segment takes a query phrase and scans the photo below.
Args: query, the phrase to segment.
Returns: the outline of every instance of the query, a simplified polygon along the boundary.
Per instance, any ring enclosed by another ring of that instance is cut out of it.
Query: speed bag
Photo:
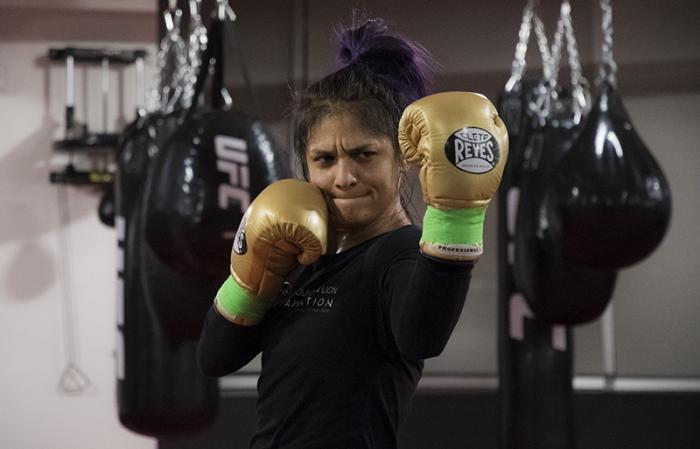
[[[229,274],[230,254],[234,236],[243,215],[252,200],[270,183],[290,176],[289,164],[262,123],[239,111],[205,111],[185,121],[159,151],[149,170],[143,206],[144,241],[141,249],[143,273],[149,306],[165,333],[174,341],[198,338],[207,312],[219,287]]]

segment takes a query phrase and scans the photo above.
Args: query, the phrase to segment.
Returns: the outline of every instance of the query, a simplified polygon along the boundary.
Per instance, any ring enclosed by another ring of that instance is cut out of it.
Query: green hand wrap
[[[242,319],[247,322],[259,322],[263,317],[269,306],[269,302],[259,299],[247,292],[236,282],[232,276],[229,276],[219,289],[216,296],[217,309],[229,318],[233,318]]]
[[[436,252],[447,258],[468,258],[472,256],[478,257],[482,253],[483,243],[483,227],[486,207],[481,207],[462,209],[439,209],[428,205],[424,216],[421,243],[422,248],[426,244],[432,246],[427,252],[431,254]]]

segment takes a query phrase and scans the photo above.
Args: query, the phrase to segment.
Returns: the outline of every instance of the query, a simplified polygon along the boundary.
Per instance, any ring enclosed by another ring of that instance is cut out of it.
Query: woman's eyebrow
[[[322,148],[315,147],[308,150],[308,152],[312,155],[323,155],[333,153],[333,151]]]
[[[365,144],[364,144],[345,150],[349,154],[356,154],[373,148],[373,144],[369,143]]]

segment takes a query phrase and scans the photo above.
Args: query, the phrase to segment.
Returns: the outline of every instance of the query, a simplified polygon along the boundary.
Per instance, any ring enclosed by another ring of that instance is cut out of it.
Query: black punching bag
[[[572,384],[573,368],[573,342],[571,329],[565,326],[548,324],[534,315],[515,281],[514,257],[516,214],[521,207],[518,194],[526,181],[525,166],[527,145],[541,140],[543,131],[534,110],[529,108],[530,100],[538,96],[538,83],[532,83],[522,93],[520,115],[526,121],[518,123],[523,127],[516,131],[518,138],[514,150],[505,171],[498,200],[499,264],[499,419],[499,447],[506,449],[523,449],[535,446],[545,448],[568,448],[573,446]],[[518,108],[517,102],[512,101],[509,107]]]
[[[532,119],[525,123],[526,130],[514,130],[520,141],[506,169],[498,197],[499,305],[498,309],[499,379],[499,449],[568,449],[574,447],[573,366],[573,333],[570,326],[547,323],[533,313],[520,286],[515,283],[515,266],[516,238],[521,237],[517,216],[527,205],[519,204],[523,199],[528,203],[524,190],[536,191],[530,184],[532,173],[537,168],[544,140],[557,140],[554,134],[547,136],[543,127],[548,116],[547,99],[539,95],[535,84],[530,90],[530,101],[523,95],[520,104],[521,112]],[[517,67],[517,57],[525,44],[522,26],[513,66]],[[534,2],[527,2],[522,23],[526,23],[526,15]],[[540,45],[540,51],[550,45]],[[513,100],[513,108],[519,104]]]
[[[243,214],[254,197],[268,185],[276,180],[289,177],[291,170],[262,123],[242,112],[230,109],[223,92],[223,48],[224,18],[213,18],[210,25],[208,42],[190,108],[182,123],[158,153],[149,170],[143,206],[144,238],[142,246],[143,270],[149,303],[162,328],[172,341],[198,340],[206,314],[220,286],[229,274],[230,253],[234,236]],[[210,95],[206,105],[201,104],[207,80],[210,85]]]
[[[145,175],[156,151],[158,142],[172,132],[178,119],[175,115],[163,116],[156,113],[138,119],[127,128],[119,151],[115,183],[116,223],[119,247],[118,298],[118,331],[117,398],[119,418],[124,427],[141,434],[156,437],[187,434],[209,427],[215,419],[219,393],[217,380],[203,377],[196,366],[196,343],[173,344],[165,336],[149,310],[142,279],[139,249],[143,241],[141,205]]]
[[[556,224],[566,258],[599,269],[617,269],[636,263],[650,254],[662,240],[670,221],[671,205],[669,185],[660,167],[633,127],[621,99],[609,82],[602,82],[597,100],[577,141],[558,167],[552,189],[555,210],[560,222]]]
[[[552,223],[557,220],[552,207],[552,191],[551,186],[557,165],[570,149],[580,130],[571,105],[573,100],[562,93],[555,103],[561,106],[551,111],[545,126],[531,132],[523,153],[521,172],[520,195],[516,221],[514,274],[517,285],[537,318],[546,323],[566,324],[570,325],[584,323],[601,316],[612,296],[616,279],[616,272],[595,269],[565,258],[558,235],[553,231]]]
[[[540,127],[537,106],[542,102],[542,98],[546,91],[543,80],[522,79],[510,91],[503,90],[499,96],[498,105],[499,116],[502,116],[508,130],[509,140],[509,158],[506,166],[511,168],[511,174],[520,176],[521,170],[512,167],[523,167],[524,163],[525,150],[531,134]],[[519,184],[520,177],[513,179],[513,184]]]

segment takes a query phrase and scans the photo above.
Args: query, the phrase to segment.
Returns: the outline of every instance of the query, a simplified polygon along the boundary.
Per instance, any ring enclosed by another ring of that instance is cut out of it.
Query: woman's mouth
[[[332,198],[334,202],[339,203],[350,202],[363,199],[369,198],[369,194],[362,194],[364,195],[346,196],[340,197],[336,196]]]

